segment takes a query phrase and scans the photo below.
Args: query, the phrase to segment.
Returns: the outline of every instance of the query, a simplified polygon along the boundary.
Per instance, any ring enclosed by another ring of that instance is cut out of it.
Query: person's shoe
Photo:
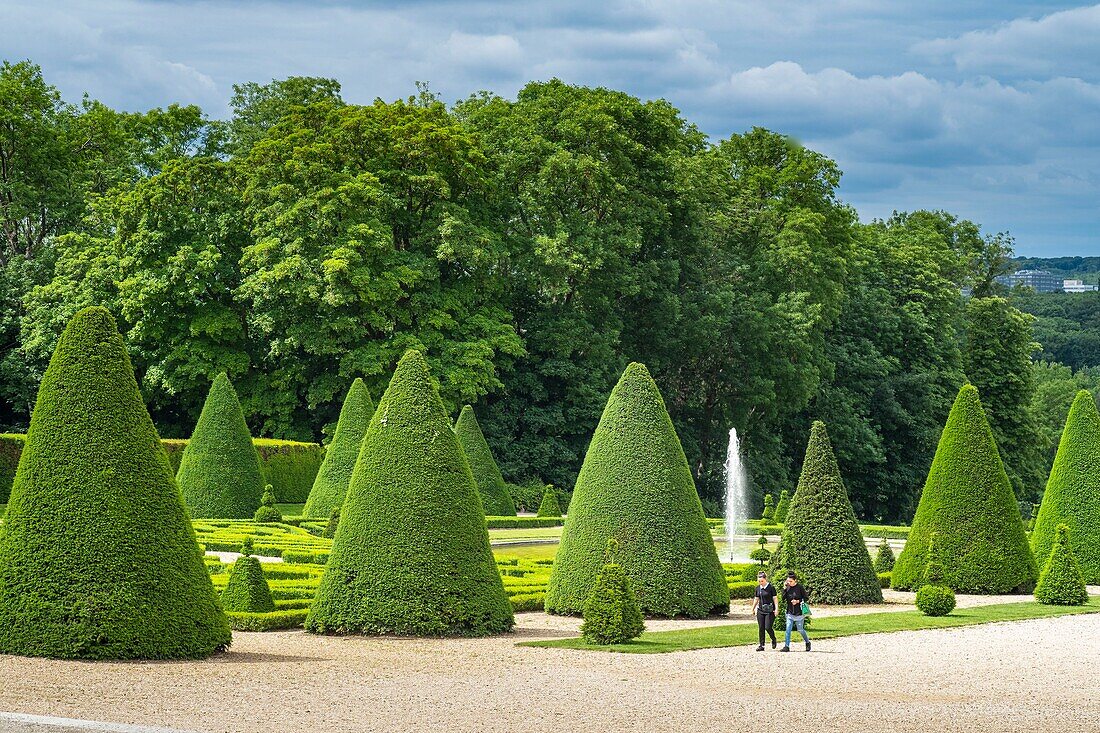
[[[810,641],[807,641],[805,647],[805,651],[807,652],[811,651],[811,645]]]
[[[778,651],[785,652],[789,652],[790,650],[789,646],[784,646],[783,648]]]
[[[771,647],[774,651],[777,647],[777,643],[774,639],[771,643]]]
[[[764,651],[765,647],[763,645],[759,645],[756,649],[757,653],[758,652]]]

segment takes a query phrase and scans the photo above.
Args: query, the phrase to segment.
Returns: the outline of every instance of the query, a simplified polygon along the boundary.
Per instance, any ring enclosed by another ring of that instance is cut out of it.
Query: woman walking
[[[805,630],[805,620],[803,606],[808,597],[804,587],[798,583],[796,573],[788,571],[782,595],[785,605],[786,621],[785,632],[785,645],[781,651],[789,653],[792,629],[795,625],[805,642],[807,652],[811,651],[811,642]]]
[[[765,630],[770,637],[772,649],[776,649],[777,643],[774,627],[776,608],[777,591],[769,581],[766,573],[762,571],[758,573],[758,586],[755,590],[754,595],[753,610],[758,621],[759,639],[759,644],[756,651],[765,651]]]

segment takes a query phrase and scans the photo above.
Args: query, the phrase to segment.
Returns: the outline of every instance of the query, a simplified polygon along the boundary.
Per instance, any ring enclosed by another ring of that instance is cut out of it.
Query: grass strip
[[[954,628],[989,623],[1016,621],[1100,612],[1100,598],[1092,597],[1087,605],[1079,606],[1050,606],[1032,602],[998,604],[957,610],[948,616],[928,617],[918,611],[884,612],[828,617],[815,617],[810,632],[812,641],[856,635],[934,629]],[[603,646],[586,644],[581,637],[541,641],[519,642],[523,646],[631,653],[662,653],[757,644],[757,627],[755,623],[735,623],[722,625],[671,631],[647,632],[631,643]]]

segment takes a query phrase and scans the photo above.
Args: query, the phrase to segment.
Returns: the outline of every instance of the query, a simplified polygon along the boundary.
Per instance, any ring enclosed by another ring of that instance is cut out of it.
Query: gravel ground
[[[201,662],[141,663],[81,663],[0,656],[0,711],[171,727],[204,732],[256,733],[432,730],[484,732],[661,731],[748,729],[764,714],[777,725],[824,731],[1020,731],[1055,730],[1100,731],[1100,684],[1095,676],[1095,659],[1100,647],[1100,615],[984,625],[962,629],[885,634],[820,641],[812,653],[756,653],[749,647],[650,655],[628,655],[515,647],[515,641],[575,634],[578,621],[534,613],[520,614],[515,635],[477,640],[313,637],[302,632],[235,633],[232,651]],[[654,631],[710,622],[650,622]],[[891,592],[892,609],[910,608]],[[820,616],[850,609],[818,609]]]

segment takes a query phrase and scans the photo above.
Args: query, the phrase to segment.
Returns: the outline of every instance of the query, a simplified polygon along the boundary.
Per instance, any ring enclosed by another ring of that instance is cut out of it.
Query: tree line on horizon
[[[193,104],[124,113],[90,99],[68,104],[31,61],[0,66],[0,383],[0,430],[25,430],[39,381],[65,322],[82,307],[102,304],[117,318],[153,419],[164,438],[189,435],[214,375],[225,371],[233,381],[253,435],[320,441],[332,430],[347,385],[360,376],[372,394],[381,395],[398,360],[410,348],[424,350],[451,414],[470,402],[507,480],[571,487],[608,393],[629,361],[645,362],[661,388],[702,497],[712,508],[721,499],[728,428],[738,428],[758,497],[794,485],[811,421],[826,421],[856,514],[871,520],[906,520],[911,516],[952,399],[967,380],[978,387],[1019,501],[1037,501],[1072,397],[1081,387],[1098,392],[1100,370],[1084,348],[1041,352],[1024,296],[1003,290],[994,279],[1011,267],[1012,239],[942,211],[910,211],[865,224],[837,195],[841,172],[829,158],[762,127],[713,142],[664,100],[643,101],[620,91],[532,81],[512,100],[485,91],[449,106],[423,86],[409,99],[360,105],[345,103],[336,80],[303,77],[235,85],[229,120],[213,119]],[[1080,332],[1100,333],[1100,296],[1081,295]],[[1050,361],[1050,353],[1075,355],[1071,366]],[[1054,336],[1059,321],[1039,314]]]

